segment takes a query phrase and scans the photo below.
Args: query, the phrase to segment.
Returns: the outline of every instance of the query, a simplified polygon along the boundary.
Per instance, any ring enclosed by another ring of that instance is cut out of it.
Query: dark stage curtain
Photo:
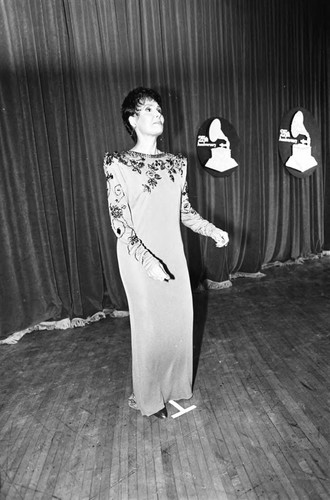
[[[291,259],[319,252],[324,248],[324,227],[330,216],[329,147],[329,38],[327,28],[327,0],[285,0],[32,0],[0,0],[1,78],[0,82],[1,152],[0,217],[0,266],[1,333],[6,334],[51,319],[86,317],[107,306],[121,309],[126,307],[126,298],[119,276],[115,251],[115,238],[110,228],[102,163],[104,152],[129,148],[132,144],[121,123],[120,104],[130,88],[141,85],[154,87],[163,94],[166,125],[160,148],[188,155],[190,198],[194,207],[204,216],[230,233],[231,242],[226,250],[216,249],[213,242],[183,230],[193,287],[206,278],[220,283],[237,271],[256,272],[266,263]],[[300,179],[293,176],[284,168],[278,153],[279,125],[284,114],[296,106],[310,110],[321,131],[323,163],[310,177]],[[195,145],[199,126],[211,116],[221,116],[232,124],[240,139],[239,167],[230,177],[216,178],[203,171],[198,162]],[[330,235],[326,225],[327,243],[330,247]]]

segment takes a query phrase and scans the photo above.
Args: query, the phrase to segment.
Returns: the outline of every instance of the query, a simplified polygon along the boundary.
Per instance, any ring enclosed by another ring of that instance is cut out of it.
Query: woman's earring
[[[133,116],[130,116],[129,119],[130,126],[134,129],[136,128],[136,124],[134,118],[133,120]]]

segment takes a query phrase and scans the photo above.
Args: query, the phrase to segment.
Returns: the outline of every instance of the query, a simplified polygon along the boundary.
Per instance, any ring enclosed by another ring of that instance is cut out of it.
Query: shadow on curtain
[[[194,207],[204,216],[230,233],[230,247],[220,251],[210,242],[182,229],[193,287],[205,279],[221,282],[237,271],[258,272],[264,264],[320,253],[324,244],[324,208],[329,221],[329,181],[325,171],[329,161],[329,50],[326,0],[308,1],[210,0],[204,3],[197,0],[117,0],[42,2],[35,0],[1,0],[1,16],[1,151],[2,177],[0,198],[1,284],[1,336],[46,320],[89,316],[105,308],[125,309],[127,305],[117,266],[114,236],[110,228],[102,163],[104,152],[131,148],[130,140],[121,123],[120,104],[128,91],[138,85],[152,86],[163,94],[166,122],[165,133],[159,148],[188,155],[190,198]],[[277,148],[278,130],[282,115],[295,106],[304,107],[312,113],[322,131],[323,165],[310,178],[298,179],[290,175],[281,164]],[[201,169],[197,159],[195,144],[199,126],[211,116],[222,116],[232,123],[240,138],[239,167],[231,177],[214,178]]]

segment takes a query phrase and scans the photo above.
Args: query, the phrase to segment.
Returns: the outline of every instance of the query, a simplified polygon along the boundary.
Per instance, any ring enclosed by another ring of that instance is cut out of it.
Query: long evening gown
[[[151,415],[163,408],[165,403],[171,400],[189,399],[192,395],[192,345],[193,315],[191,288],[180,228],[180,220],[194,231],[207,236],[212,236],[215,226],[201,217],[190,205],[187,192],[186,178],[187,162],[185,156],[166,153],[155,155],[147,155],[133,151],[106,154],[104,160],[104,169],[107,181],[108,202],[111,224],[117,238],[117,252],[119,267],[129,306],[131,331],[133,391],[137,405],[143,415]],[[158,258],[172,277],[169,281],[157,281],[148,276],[146,270]]]

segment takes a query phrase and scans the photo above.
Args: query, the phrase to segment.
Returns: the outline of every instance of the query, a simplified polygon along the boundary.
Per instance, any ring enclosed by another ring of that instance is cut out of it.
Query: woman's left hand
[[[218,228],[216,228],[213,233],[212,236],[212,237],[216,243],[216,247],[220,248],[224,246],[227,246],[229,242],[229,237],[227,232],[222,230]]]

